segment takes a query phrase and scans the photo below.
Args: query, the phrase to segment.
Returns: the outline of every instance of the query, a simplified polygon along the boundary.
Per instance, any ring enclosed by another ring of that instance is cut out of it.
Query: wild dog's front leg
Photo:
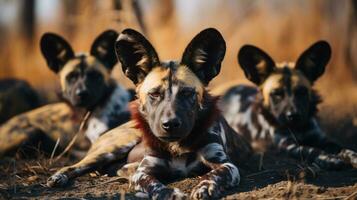
[[[86,173],[97,170],[111,163],[116,162],[120,162],[122,161],[125,165],[126,158],[133,147],[140,141],[141,135],[140,133],[133,129],[121,129],[117,128],[101,136],[92,146],[85,157],[80,161],[74,165],[62,168],[48,179],[47,184],[50,187],[63,186],[67,184],[70,180],[80,176]]]
[[[216,198],[220,197],[226,188],[230,188],[235,186],[239,184],[240,180],[240,176],[238,168],[229,161],[223,148],[223,146],[217,143],[211,143],[202,148],[199,153],[200,158],[204,164],[212,169],[211,171],[204,175],[201,179],[200,183],[195,187],[191,193],[191,199],[209,199]]]
[[[305,160],[309,162],[314,162],[322,168],[329,169],[340,169],[345,168],[346,164],[342,158],[337,155],[333,154],[329,154],[322,150],[314,147],[299,145],[293,138],[287,137],[276,137],[275,140],[279,150],[286,153],[291,156],[297,159],[301,159]]]
[[[170,173],[169,165],[166,160],[162,159],[152,156],[145,156],[141,162],[136,172],[132,178],[132,182],[135,186],[135,190],[143,192],[148,194],[150,199],[156,199],[160,200],[167,199],[173,199],[178,200],[187,198],[185,194],[180,191],[176,188],[173,189],[166,186],[157,179],[158,176],[162,177],[166,175],[167,178]]]
[[[342,149],[338,155],[347,162],[351,164],[354,168],[357,168],[357,153],[355,151],[347,149]]]
[[[324,136],[321,137],[317,138],[316,137],[308,138],[311,144],[311,141],[315,142],[314,143],[309,145],[311,145],[320,148],[326,152],[330,154],[333,154],[333,156],[337,156],[342,159],[347,163],[352,165],[355,168],[357,168],[357,153],[354,151],[349,149],[345,149],[343,148],[338,144],[328,138]]]
[[[69,182],[77,177],[96,170],[98,167],[103,166],[107,164],[116,160],[115,156],[110,155],[110,151],[109,153],[104,154],[89,154],[76,164],[62,168],[53,175],[47,180],[47,186],[50,187],[62,187],[69,183]]]

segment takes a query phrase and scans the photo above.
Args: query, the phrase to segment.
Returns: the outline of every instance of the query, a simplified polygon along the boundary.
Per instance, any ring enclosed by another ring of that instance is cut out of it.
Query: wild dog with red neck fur
[[[202,176],[200,183],[194,188],[191,194],[191,198],[198,199],[216,198],[222,195],[225,189],[239,184],[240,176],[237,167],[231,162],[240,163],[250,152],[250,146],[231,129],[221,115],[216,105],[217,98],[210,96],[205,87],[220,71],[222,61],[225,54],[225,41],[217,30],[211,28],[202,31],[192,40],[184,52],[181,62],[170,61],[161,63],[154,47],[139,33],[130,29],[124,30],[119,36],[116,46],[116,51],[124,72],[136,85],[136,90],[138,99],[137,106],[133,107],[132,112],[133,120],[137,122],[138,129],[142,131],[142,147],[145,151],[145,155],[131,179],[135,189],[147,193],[151,199],[177,199],[187,197],[177,189],[168,188],[160,181],[166,181],[178,178],[206,174]]]
[[[276,64],[270,56],[258,48],[250,45],[243,46],[240,50],[238,56],[239,63],[247,78],[258,86],[258,88],[242,85],[235,86],[229,89],[223,96],[220,106],[227,121],[237,132],[243,134],[251,143],[255,150],[265,150],[264,147],[273,146],[295,158],[302,158],[308,161],[317,163],[320,167],[330,169],[339,169],[350,163],[357,168],[357,154],[350,150],[344,149],[326,137],[326,136],[319,126],[316,119],[317,105],[321,101],[319,96],[312,87],[314,83],[323,73],[332,53],[329,44],[324,41],[319,41],[303,52],[296,63],[284,63]]]

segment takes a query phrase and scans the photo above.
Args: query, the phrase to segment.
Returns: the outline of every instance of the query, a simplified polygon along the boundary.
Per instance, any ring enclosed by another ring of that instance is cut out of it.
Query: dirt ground
[[[302,162],[297,161],[273,152],[263,156],[263,168],[259,171],[257,165],[259,159],[258,155],[252,158],[251,161],[241,168],[241,172],[243,177],[240,185],[236,188],[231,189],[226,195],[225,199],[307,199],[311,198],[316,199],[357,199],[357,169],[347,169],[340,171],[322,171],[313,166],[309,167]],[[129,188],[128,182],[117,177],[99,176],[93,173],[79,178],[72,184],[65,188],[57,189],[47,188],[45,185],[46,180],[58,167],[74,162],[65,158],[52,165],[49,164],[49,159],[25,160],[8,159],[0,162],[0,198],[5,199],[105,199],[138,199],[133,190]],[[170,187],[177,187],[187,193],[198,183],[198,178],[189,178],[177,182],[171,183]]]
[[[270,152],[262,156],[262,166],[259,171],[260,155],[253,156],[250,161],[240,166],[242,178],[241,182],[239,186],[228,191],[224,198],[229,199],[357,199],[357,169],[347,169],[339,171],[323,171],[312,165],[309,166],[302,161],[291,159],[275,152]],[[125,199],[138,199],[133,190],[129,189],[129,185],[127,181],[116,177],[100,176],[94,173],[79,178],[73,183],[65,188],[56,189],[48,188],[45,184],[48,177],[61,167],[74,163],[75,159],[63,158],[57,162],[50,164],[50,158],[40,155],[38,159],[30,159],[8,158],[0,160],[0,199]],[[327,130],[328,135],[341,144],[356,151],[357,149],[357,127],[356,112],[351,116],[338,117],[338,119],[332,114],[335,110],[321,109],[322,117],[322,127]],[[177,187],[187,193],[198,183],[199,177],[181,180],[170,184],[171,187]]]

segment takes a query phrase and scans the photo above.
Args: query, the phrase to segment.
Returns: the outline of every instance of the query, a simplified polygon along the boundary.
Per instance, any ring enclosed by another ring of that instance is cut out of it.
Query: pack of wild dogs
[[[42,142],[43,151],[52,151],[55,146],[64,150],[80,127],[81,121],[85,117],[85,125],[81,126],[81,131],[90,142],[90,149],[79,162],[62,168],[49,178],[46,184],[50,187],[62,187],[82,175],[94,171],[113,168],[118,175],[128,178],[135,190],[146,194],[153,199],[209,199],[222,197],[225,191],[238,186],[241,178],[239,169],[254,153],[261,152],[274,148],[295,158],[304,160],[323,169],[336,170],[351,167],[357,168],[357,153],[342,147],[325,136],[316,118],[317,106],[322,99],[313,88],[313,83],[323,74],[331,56],[331,46],[325,41],[318,41],[304,51],[295,62],[276,63],[266,52],[252,45],[244,45],[238,52],[238,62],[245,75],[256,86],[242,85],[235,85],[218,96],[211,95],[207,88],[210,81],[219,74],[226,49],[225,41],[220,32],[213,28],[208,28],[197,34],[186,47],[180,60],[161,61],[155,49],[143,35],[133,29],[126,29],[119,34],[113,30],[106,30],[94,40],[89,53],[76,54],[69,43],[59,35],[52,33],[45,33],[40,40],[40,49],[50,69],[58,75],[62,91],[63,103],[50,104],[16,116],[9,120],[0,127],[0,157],[8,156],[20,151],[25,154],[30,152]],[[200,181],[192,190],[191,194],[186,194],[175,188],[168,187],[164,184],[177,178],[200,176]],[[111,78],[110,72],[119,60],[123,73],[135,84],[135,95]]]

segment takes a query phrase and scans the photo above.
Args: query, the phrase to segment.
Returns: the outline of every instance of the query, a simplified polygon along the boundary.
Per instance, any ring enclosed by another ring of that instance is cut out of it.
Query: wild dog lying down
[[[133,82],[136,86],[138,100],[132,104],[132,121],[111,131],[99,138],[94,145],[98,146],[93,155],[89,152],[87,156],[78,164],[59,171],[48,182],[50,186],[62,185],[70,179],[103,165],[123,158],[123,152],[127,152],[141,139],[141,143],[133,148],[129,155],[128,162],[141,161],[137,170],[131,178],[136,190],[148,193],[149,197],[155,199],[180,199],[186,196],[178,190],[166,187],[161,181],[167,181],[174,178],[202,175],[201,182],[192,190],[191,197],[197,199],[213,198],[221,196],[225,188],[232,187],[238,185],[240,180],[239,171],[232,161],[237,164],[243,161],[251,152],[250,145],[231,129],[219,112],[216,104],[217,98],[210,96],[205,87],[219,72],[225,52],[225,41],[217,30],[210,28],[199,33],[190,43],[186,49],[180,62],[173,61],[161,62],[154,48],[140,33],[130,29],[123,30],[116,43],[116,51],[124,72]],[[111,142],[105,142],[104,137],[110,137]],[[117,134],[116,142],[112,141]],[[99,150],[100,146],[105,147],[103,150]],[[126,140],[125,134],[131,138]],[[109,150],[108,146],[112,146]]]
[[[225,52],[225,41],[217,30],[211,28],[202,31],[191,41],[186,49],[180,62],[170,61],[161,63],[155,50],[147,40],[140,34],[130,29],[123,31],[116,43],[116,51],[125,73],[136,85],[138,100],[138,106],[132,110],[133,120],[138,123],[138,127],[143,133],[142,142],[143,146],[135,147],[145,149],[145,155],[132,179],[136,190],[148,193],[149,197],[154,199],[181,198],[183,194],[176,189],[170,189],[159,181],[202,174],[207,169],[208,173],[203,176],[201,182],[192,190],[191,198],[209,198],[221,196],[224,188],[235,186],[239,183],[240,178],[238,170],[231,160],[240,162],[250,153],[250,148],[227,124],[219,112],[216,105],[216,98],[210,96],[205,87],[219,72]]]
[[[45,150],[52,152],[55,142],[59,139],[61,148],[66,146],[73,136],[78,130],[81,120],[81,116],[87,111],[91,111],[84,133],[91,142],[95,141],[101,134],[110,129],[129,120],[130,114],[127,105],[131,98],[129,92],[123,88],[110,77],[110,73],[117,61],[114,49],[114,44],[119,33],[109,30],[104,32],[96,38],[92,46],[89,54],[79,54],[75,55],[70,45],[61,37],[52,33],[47,33],[42,36],[40,44],[42,53],[44,56],[50,69],[59,76],[62,90],[62,95],[67,103],[58,103],[50,104],[26,113],[16,116],[0,127],[0,156],[16,151],[21,147],[28,146],[36,150],[38,143],[41,143]]]
[[[317,163],[321,168],[336,169],[341,168],[347,163],[357,167],[357,154],[350,150],[344,149],[326,137],[324,133],[320,128],[315,117],[317,110],[317,104],[321,102],[320,97],[312,87],[314,83],[323,73],[332,53],[329,44],[323,41],[319,41],[303,52],[296,63],[282,63],[276,64],[269,55],[258,48],[250,45],[246,45],[241,48],[238,55],[238,61],[247,78],[258,86],[258,88],[244,85],[238,85],[231,88],[223,95],[220,106],[227,121],[235,130],[249,140],[255,150],[265,150],[263,147],[274,146],[293,157]]]

